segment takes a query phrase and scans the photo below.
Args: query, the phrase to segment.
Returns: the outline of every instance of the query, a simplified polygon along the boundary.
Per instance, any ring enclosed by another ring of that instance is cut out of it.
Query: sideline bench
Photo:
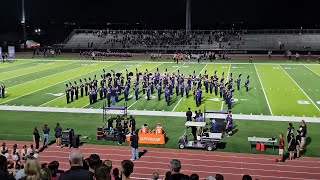
[[[260,143],[264,143],[268,144],[266,143],[272,144],[273,148],[273,152],[275,149],[275,143],[277,143],[277,139],[268,138],[258,137],[248,137],[248,140],[250,144],[250,149],[252,149],[252,144],[255,144],[259,142]]]

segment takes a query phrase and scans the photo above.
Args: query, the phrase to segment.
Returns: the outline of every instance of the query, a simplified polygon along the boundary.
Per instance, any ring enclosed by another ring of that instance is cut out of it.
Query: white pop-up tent
[[[40,43],[36,42],[32,40],[27,40],[26,43],[28,49],[35,48],[39,48],[40,47]],[[21,48],[24,48],[24,44],[21,44]]]

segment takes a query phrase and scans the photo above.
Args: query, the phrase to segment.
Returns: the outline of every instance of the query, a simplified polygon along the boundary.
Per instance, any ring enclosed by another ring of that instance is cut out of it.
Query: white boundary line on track
[[[40,91],[49,87],[55,86],[56,85],[61,83],[63,82],[58,82],[58,83],[42,88],[35,91],[30,92],[26,94],[24,94],[18,97],[2,102],[0,104],[5,104],[3,103],[9,102],[14,100],[25,96],[36,92]],[[43,77],[43,78],[36,79],[31,81],[28,81],[22,84],[17,85],[17,86],[25,84],[31,82],[42,79],[52,76],[53,76],[67,72],[69,71],[65,71],[63,72],[58,73]],[[68,80],[72,79],[88,74],[93,72],[97,70],[94,70],[94,71],[84,74],[74,77],[64,80],[64,81],[68,81]],[[106,67],[108,67],[119,64],[120,63],[118,63],[108,66]],[[78,67],[80,68],[71,69],[74,70],[79,69],[84,67]],[[15,87],[16,86],[13,86],[9,88]]]
[[[303,65],[312,72],[318,75],[319,77],[320,75],[320,74],[319,74],[310,68],[306,65]]]
[[[269,172],[287,173],[304,174],[312,174],[316,175],[320,174],[320,173],[303,172],[295,171],[288,171],[280,170],[268,169],[270,170],[262,169],[254,169],[244,168],[242,167],[239,169],[244,170],[254,171]],[[221,166],[216,165],[216,166],[199,165],[189,164],[183,163],[184,167],[189,166],[189,169],[186,169],[186,168],[182,171],[186,171],[190,172],[195,171],[190,169],[191,166],[191,168],[195,166],[195,168],[204,167],[218,168],[225,169],[235,169],[239,168],[240,167]],[[164,165],[167,165],[168,163],[162,162],[158,162],[142,161],[140,160],[136,162],[138,164],[143,163],[156,163]],[[167,169],[157,167],[157,168],[146,167],[144,166],[139,166],[137,165],[137,168],[140,169],[154,169],[165,170]],[[40,156],[39,159],[44,158],[54,158],[69,159],[68,157],[64,157],[48,156]],[[197,169],[197,172],[209,174],[211,173],[207,171],[198,171]],[[252,175],[250,176],[268,177],[270,176],[258,175]],[[111,159],[112,161],[116,162],[120,162],[123,160],[119,160]],[[115,155],[113,154],[104,154],[105,157],[106,156]],[[167,160],[168,158],[168,162],[171,160],[171,157],[166,157]],[[281,177],[276,177],[279,178],[285,178],[287,177],[279,176]],[[69,164],[66,162],[61,162],[61,163],[65,164]],[[248,163],[242,162],[243,166],[244,165]],[[121,155],[127,157],[130,155]],[[290,179],[298,179],[296,178],[287,178]],[[179,160],[183,160],[183,158],[179,158]],[[223,172],[222,172],[221,174],[227,174]],[[103,155],[99,154],[100,156],[104,156]],[[89,152],[88,155],[90,155]],[[151,157],[154,158],[154,156]],[[239,174],[234,174],[237,175]]]
[[[175,110],[178,106],[183,98],[180,97],[179,101],[178,102],[175,106],[171,112],[174,112]],[[204,69],[205,71],[205,67],[206,68],[208,64],[206,64],[198,74],[198,77],[203,71]]]
[[[279,172],[284,173],[288,172],[295,173],[301,173],[308,174],[306,173],[313,174],[320,174],[320,173],[314,173],[310,172],[300,171],[295,172],[286,170],[277,170],[275,171],[271,169],[257,169],[239,168],[242,170],[256,171]],[[217,164],[223,164],[223,162],[231,163],[250,164],[257,164],[271,166],[283,166],[283,164],[275,164],[255,163],[238,162],[230,161],[209,160],[199,160],[202,161],[206,161],[206,162],[210,161],[217,162]],[[117,156],[122,156],[126,157],[131,156],[123,153],[119,154],[112,153],[110,149],[104,149],[106,150],[101,149],[101,151],[111,152],[109,153],[95,153],[100,155],[101,156],[108,156],[113,155],[114,157]],[[137,168],[140,169],[144,169],[147,167],[141,166],[140,168],[139,164],[151,163],[153,162],[140,160],[136,162],[137,164]],[[160,157],[148,156],[144,156],[142,157],[148,158],[150,157],[158,159],[168,159],[168,162],[173,157]],[[58,158],[56,157],[58,156],[48,156],[44,155],[44,156],[40,155],[39,157],[40,161],[42,158]],[[184,163],[184,165],[193,167],[194,166],[198,167],[205,166],[200,164],[198,165],[192,164],[188,164]],[[223,167],[219,166],[209,166],[212,167],[221,167],[221,169],[228,169],[233,168],[235,167],[227,166]],[[66,154],[66,156],[58,157],[63,159],[68,159],[68,156],[69,152],[61,152],[62,153]],[[198,159],[179,158],[179,159],[191,161],[198,160]],[[44,151],[44,152],[40,154],[60,152],[59,151]],[[121,159],[110,159],[113,161],[117,162],[121,162],[123,160]],[[291,167],[298,167],[300,166],[296,166],[289,163],[289,164],[284,166]],[[259,175],[252,175],[252,173],[249,173],[253,176],[265,177],[267,176]],[[69,165],[69,163],[60,161],[61,163],[62,164]],[[89,153],[88,151],[88,153],[84,153],[84,154],[89,155],[96,152]],[[211,172],[206,171],[201,172],[206,174]],[[163,162],[158,163],[166,165],[167,163]],[[188,167],[185,171],[191,172]],[[285,178],[281,176],[277,178],[283,179]],[[85,148],[80,148],[80,150],[87,149]],[[164,170],[166,169],[160,168],[157,169]],[[125,151],[130,152],[130,149]],[[114,149],[114,151],[119,151],[116,149]],[[46,162],[45,160],[40,162]],[[319,166],[317,167],[313,167],[315,168],[319,168]],[[269,161],[270,159],[271,161],[271,155],[270,157]],[[97,149],[95,148],[90,148],[93,149]],[[304,167],[307,168],[311,168],[309,167]],[[226,173],[221,173],[224,174],[228,174]],[[152,151],[147,151],[150,152]],[[155,168],[150,168],[153,169]],[[217,173],[219,172],[214,172]],[[238,174],[233,174],[236,175]],[[289,179],[291,178],[286,178]]]
[[[266,93],[264,89],[264,87],[261,80],[260,76],[256,67],[256,64],[254,64],[255,70],[256,72],[261,86],[266,100],[269,110],[271,114],[272,117],[273,115],[273,113],[268,100]]]
[[[91,60],[70,60],[64,59],[66,60],[61,59],[63,60],[46,60],[49,61],[67,61],[84,62],[142,62],[138,60],[134,60],[126,59],[127,60],[121,59],[110,59],[105,61]],[[306,64],[298,63],[300,64],[294,63],[293,64],[287,63],[288,64],[282,63],[256,63],[254,64],[271,65],[315,65],[320,66],[320,64]],[[204,62],[207,64],[242,64],[253,64],[251,63],[246,63],[228,62]],[[40,59],[16,59],[18,60],[22,60],[39,61],[44,61]],[[154,63],[159,63],[159,61],[157,62],[149,61],[145,61],[143,62]],[[199,64],[196,62],[188,62],[188,64]],[[164,63],[172,64],[172,61],[170,61],[165,62],[161,62]]]
[[[78,149],[85,151],[87,151],[82,154],[87,154],[89,155],[94,153],[97,154],[104,155],[108,155],[111,153],[104,153],[107,152],[115,151],[118,152],[120,151],[125,152],[129,152],[127,153],[122,153],[118,154],[112,153],[112,154],[121,156],[125,156],[130,152],[132,152],[130,150],[118,149],[109,149],[110,146],[100,145],[93,145],[98,147],[94,148],[87,148],[82,146]],[[239,156],[219,155],[214,154],[210,155],[207,154],[204,156],[209,157],[226,158],[247,159],[264,161],[270,161],[274,162],[274,158],[277,156],[275,155],[268,155],[269,158],[261,158],[246,156],[242,156],[240,155],[255,155],[253,154],[246,154],[244,153],[242,154],[240,152]],[[141,149],[144,149],[148,151],[148,153],[161,154],[167,154],[170,156],[174,152],[180,150],[174,149],[172,149],[173,152],[168,151],[166,152],[150,150],[148,147],[141,147]],[[294,167],[298,167],[310,169],[320,169],[320,166],[312,167],[306,166],[302,166],[290,164],[281,164],[281,166]],[[302,157],[302,159],[297,162],[302,163],[315,163],[319,165],[320,161],[307,161],[303,160],[305,158],[310,159],[320,159],[316,157]],[[69,154],[69,152],[65,151],[49,150],[47,150],[40,153],[41,154],[60,153],[65,154]],[[245,162],[245,164],[255,165],[270,166],[275,166],[275,164],[274,163],[270,164],[266,163],[248,162]],[[220,163],[224,163],[243,164],[243,162],[242,161],[236,162],[232,160],[231,161],[225,160],[212,160]],[[10,145],[17,144],[22,146],[23,144],[27,144],[30,142],[17,142],[13,141],[16,143],[7,143],[7,145]],[[184,153],[179,153],[180,156],[182,154],[192,156],[195,154],[191,153],[192,154]],[[196,159],[184,158],[184,160],[194,161],[198,159]],[[166,158],[170,158],[166,156],[163,156],[159,157],[155,157],[161,159]],[[205,159],[203,160],[199,159],[199,161],[205,161],[203,162],[212,161],[210,160],[212,159],[207,160]],[[105,146],[104,149],[99,149],[100,146]],[[97,150],[93,152],[86,152],[91,150]],[[234,154],[231,152],[226,152],[229,154]],[[53,157],[50,155],[46,156],[49,157]],[[143,156],[146,157],[153,157],[151,156]],[[225,153],[223,152],[217,152],[220,153]]]
[[[280,67],[285,73],[296,85],[304,94],[312,103],[318,110],[319,112],[320,110],[320,109],[314,102],[305,92],[293,78],[285,71],[281,65],[279,65]]]
[[[274,162],[274,158],[276,158],[276,155],[270,155],[270,158],[266,158],[248,157],[241,156],[243,157],[238,156],[216,155],[206,155],[208,154],[204,155],[207,157],[216,158],[222,158],[243,159],[247,159],[265,161],[270,161]],[[90,150],[95,150],[97,151],[91,152],[85,153],[85,152],[82,154],[87,154],[89,155],[95,153],[95,154],[106,155],[110,155],[103,153],[98,153],[101,151],[105,152],[106,151],[117,151],[128,152],[124,154],[127,154],[132,151],[128,150],[116,149],[99,149],[98,151],[97,148],[82,148],[81,146],[80,150],[85,150],[83,151]],[[218,163],[224,163],[243,164],[244,162],[242,161],[224,160],[217,160],[213,159],[206,160],[196,159],[184,158],[184,160],[194,161],[196,161],[194,160],[207,162],[208,161],[214,161]],[[320,170],[319,166],[315,167],[294,165],[290,164],[281,164],[281,166],[294,167],[304,168],[313,169],[318,169]],[[270,166],[274,166],[275,164],[266,163],[250,162],[246,162],[244,163],[246,164],[255,165]],[[164,152],[148,150],[147,149],[148,153],[161,154],[165,154],[172,155],[172,153],[168,152]],[[48,153],[60,153],[69,154],[69,152],[55,151],[45,151],[41,153],[43,154]],[[299,163],[311,163],[320,164],[320,162],[318,161],[309,161],[299,160]],[[180,153],[178,154],[188,155],[192,156],[194,154]],[[116,154],[112,153],[112,154],[122,156],[126,156],[122,154],[124,153],[118,154]],[[161,157],[156,157],[159,158],[167,158],[167,156],[163,156]],[[154,157],[152,156],[143,156],[146,157]],[[228,152],[228,153],[233,154],[232,152]],[[142,146],[141,149],[145,149]],[[249,155],[251,154],[247,154],[245,155]],[[172,149],[175,150],[177,149]]]
[[[224,172],[220,172],[214,171],[215,172],[201,171],[197,170],[197,172],[201,173],[208,174],[207,176],[214,174],[231,175],[235,176],[239,176],[240,178],[244,175],[243,174],[233,173]],[[273,176],[266,176],[262,175],[250,174],[250,176],[255,177],[267,178],[276,179],[288,179],[297,180],[301,180],[301,178],[297,178]],[[168,171],[168,169],[158,168],[141,167],[139,167],[141,166],[135,168],[140,169],[151,169],[155,171],[160,170],[166,172]],[[185,172],[189,172],[186,174],[191,174],[195,172],[195,170],[192,170],[184,169],[181,171]],[[149,176],[152,174],[146,174],[133,172],[132,174],[136,175]],[[69,163],[65,162],[61,162],[61,164],[64,164],[69,165]],[[304,180],[319,180],[317,179],[309,179],[305,178]],[[120,165],[116,165],[113,167],[120,168]],[[51,163],[48,161],[40,161],[46,163]],[[138,178],[141,179],[151,179],[149,178]],[[201,178],[199,179],[204,179],[205,177]],[[69,170],[67,169],[61,169],[64,170]],[[165,175],[160,175],[160,177],[163,176]],[[243,167],[242,169],[244,169]],[[248,170],[250,170],[249,168]],[[134,179],[133,177],[132,179]]]
[[[193,161],[209,162],[213,162],[217,163],[218,165],[208,165],[195,164],[183,163],[184,167],[187,166],[195,168],[204,167],[214,168],[229,169],[237,169],[236,165],[232,166],[228,165],[229,166],[223,166],[219,165],[220,164],[227,163],[231,163],[245,165],[265,165],[262,163],[252,163],[242,162],[226,161],[222,161],[209,159],[204,161],[199,159],[198,159],[197,159],[178,158],[179,160],[186,161],[190,161],[195,162]],[[320,172],[312,173],[313,172],[295,171],[282,170],[266,169],[262,169],[264,168],[258,169],[249,168],[245,168],[243,169],[248,169],[254,171],[270,172],[291,173],[297,174],[301,173],[305,173],[317,175],[320,175]],[[154,162],[140,160],[136,162],[147,164],[157,162],[155,163],[160,164],[166,165],[169,163],[166,163],[161,160],[158,161],[154,159],[164,159],[169,160],[166,162],[168,162],[173,158],[171,157],[165,157],[145,156],[145,155],[141,157],[148,158],[153,158]],[[129,156],[128,154],[125,155],[121,154],[109,153],[111,154],[91,153],[82,153],[82,154],[90,156],[92,154],[97,154],[101,157],[104,156],[109,156],[111,155],[117,157],[124,157],[123,159]],[[57,156],[44,155],[43,157],[40,153],[40,158],[52,158],[69,159],[68,155],[70,154],[68,152],[67,155],[62,157],[62,156],[57,157]],[[121,161],[123,160],[114,159],[111,161]],[[293,168],[296,166],[289,166]],[[271,164],[274,166],[277,164]]]

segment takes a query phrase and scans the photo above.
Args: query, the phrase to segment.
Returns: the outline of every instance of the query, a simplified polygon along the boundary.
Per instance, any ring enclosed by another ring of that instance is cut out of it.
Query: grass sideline
[[[32,141],[32,136],[33,128],[37,126],[41,130],[44,123],[48,123],[51,130],[50,139],[54,140],[53,130],[55,126],[56,122],[60,122],[63,128],[72,128],[75,130],[75,134],[79,134],[83,136],[87,136],[91,139],[83,139],[80,141],[91,144],[116,145],[118,142],[102,141],[96,140],[96,130],[98,126],[102,124],[102,115],[92,114],[68,113],[54,113],[10,111],[0,111],[1,116],[0,117],[0,140],[11,140]],[[278,137],[278,133],[286,133],[288,122],[255,121],[254,121],[235,120],[235,128],[236,133],[231,137],[224,137],[223,141],[225,145],[224,149],[218,149],[218,151],[248,153],[271,154],[277,154],[277,149],[274,153],[270,146],[265,152],[257,152],[254,148],[250,149],[247,139],[248,136],[265,137]],[[147,145],[148,147],[169,148],[178,148],[178,138],[184,133],[184,128],[185,118],[167,117],[135,116],[137,123],[137,127],[141,127],[142,124],[147,123],[152,129],[158,121],[161,123],[169,139],[166,145]],[[316,140],[320,133],[319,134],[320,123],[307,123],[308,131],[307,150],[302,156],[320,157],[320,154],[318,150],[320,147],[320,142]],[[299,123],[293,123],[295,128],[299,128]]]

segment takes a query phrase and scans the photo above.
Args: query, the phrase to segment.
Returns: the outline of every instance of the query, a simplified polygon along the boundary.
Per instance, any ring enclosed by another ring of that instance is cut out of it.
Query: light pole
[[[23,27],[23,39],[24,47],[24,51],[26,51],[27,45],[26,46],[27,37],[26,28],[25,13],[25,5],[24,0],[22,0],[22,18],[21,22]]]
[[[188,33],[191,29],[191,8],[192,10],[191,5],[191,0],[186,0],[186,33]]]

